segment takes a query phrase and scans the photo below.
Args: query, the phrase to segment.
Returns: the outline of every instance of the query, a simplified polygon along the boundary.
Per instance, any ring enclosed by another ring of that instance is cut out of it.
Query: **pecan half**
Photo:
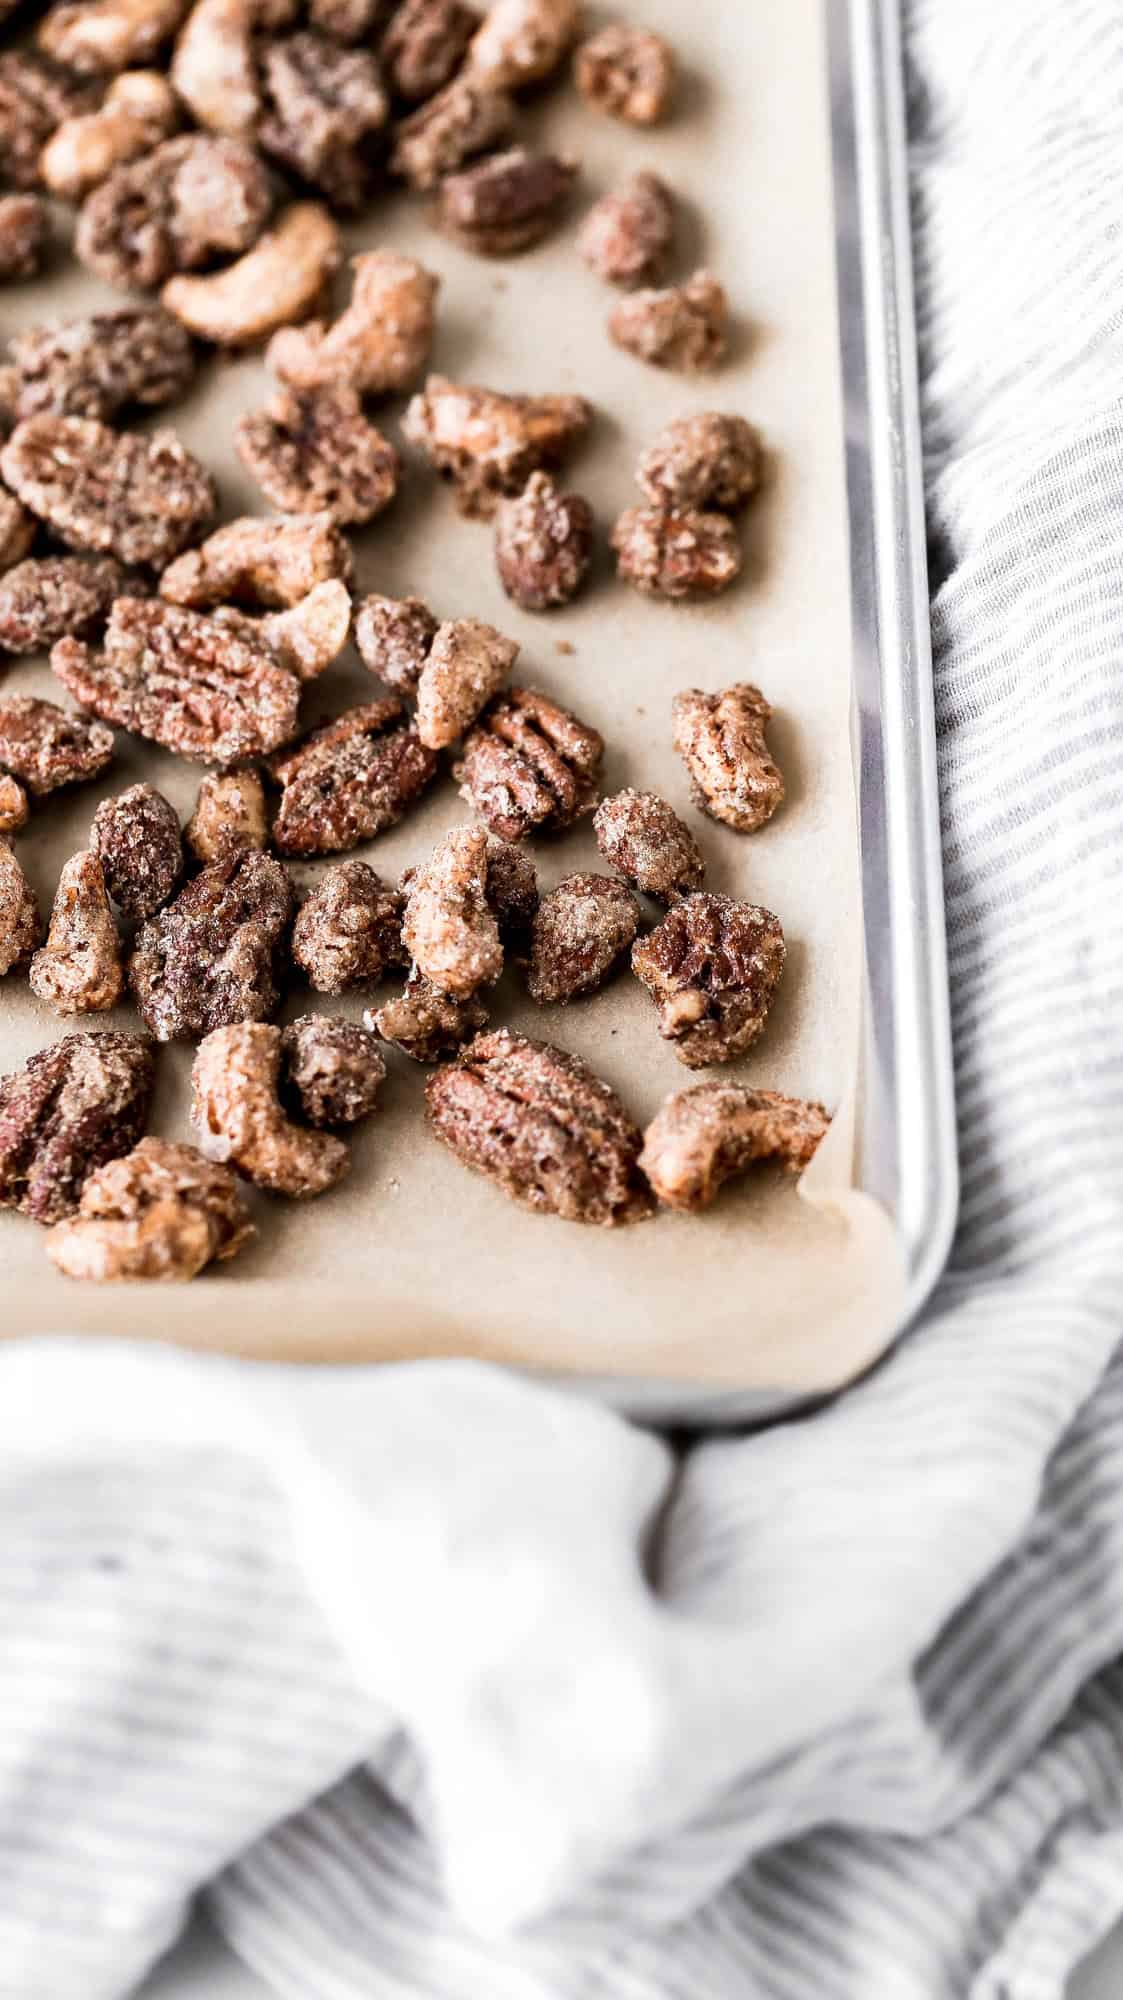
[[[125,573],[113,558],[62,557],[27,558],[0,577],[0,650],[18,654],[31,654],[46,651],[66,633],[85,638],[104,624],[114,599],[125,586]]]
[[[402,940],[417,967],[432,985],[455,999],[464,999],[497,980],[503,968],[503,951],[497,921],[488,900],[488,837],[483,827],[469,826],[451,831],[422,866],[411,872],[402,926]]]
[[[544,472],[535,472],[519,496],[501,502],[496,512],[495,539],[496,568],[506,594],[525,611],[540,611],[564,605],[577,595],[587,576],[592,560],[594,524],[591,508],[580,495],[559,493],[553,480]]]
[[[691,510],[668,511],[654,507],[627,508],[617,521],[611,537],[620,575],[643,594],[672,601],[715,596],[730,586],[741,572],[743,555],[736,533],[726,514]]]
[[[363,252],[352,259],[353,286],[350,304],[331,325],[320,319],[282,328],[269,344],[267,363],[282,380],[298,390],[343,386],[366,396],[393,393],[408,387],[424,367],[432,343],[436,300],[440,280],[417,261],[391,248]]]
[[[459,169],[467,160],[495,145],[507,135],[515,118],[514,103],[508,95],[462,72],[399,125],[390,164],[393,170],[420,192],[431,192],[446,175]]]
[[[8,841],[0,839],[0,977],[27,962],[42,938],[42,921],[37,899]]]
[[[297,1111],[316,1128],[348,1127],[370,1116],[378,1107],[378,1099],[387,1069],[374,1037],[367,1029],[344,1019],[311,1014],[299,1017],[282,1031],[282,1091],[295,1098]]]
[[[404,0],[396,7],[379,48],[380,61],[394,96],[413,105],[433,96],[453,79],[479,21],[479,14],[462,0]]]
[[[705,871],[704,857],[691,830],[659,795],[628,788],[601,802],[592,823],[600,852],[634,887],[666,904],[702,887]]]
[[[143,1132],[154,1081],[153,1051],[147,1039],[139,1035],[102,1031],[73,1034],[30,1057],[23,1070],[0,1080],[0,1205],[12,1207],[34,1220],[48,1225],[75,1211],[86,1178],[106,1162],[128,1152]]]
[[[298,912],[292,932],[292,956],[315,990],[333,995],[377,985],[389,968],[405,965],[409,958],[402,941],[403,895],[387,886],[366,862],[349,859],[328,869]]]
[[[108,284],[129,289],[157,289],[178,274],[202,269],[224,256],[245,251],[259,239],[272,209],[272,192],[267,172],[255,151],[239,140],[194,134],[168,139],[140,158],[117,167],[88,195],[79,216],[74,245],[80,261]]]
[[[532,472],[557,463],[590,426],[591,406],[580,396],[505,395],[480,387],[457,384],[442,376],[430,376],[423,391],[411,400],[401,427],[406,438],[424,451],[434,468],[453,483],[461,509],[468,514],[489,515],[500,495],[521,492]]]
[[[318,1195],[340,1182],[350,1165],[346,1143],[332,1135],[298,1126],[287,1118],[278,1095],[282,1053],[282,1030],[259,1022],[244,1021],[213,1030],[198,1046],[192,1070],[193,1093],[192,1118],[202,1151],[210,1159],[231,1164],[240,1174],[271,1192],[302,1199]]]
[[[0,195],[0,283],[35,276],[41,268],[46,253],[49,237],[49,212],[42,198],[32,193]]]
[[[77,1216],[56,1223],[46,1240],[47,1253],[63,1275],[88,1282],[189,1281],[211,1261],[226,1260],[239,1252],[255,1233],[236,1176],[226,1167],[207,1161],[195,1147],[148,1136],[124,1156],[96,1170],[84,1183]]]
[[[13,338],[9,354],[19,377],[13,412],[20,420],[45,412],[57,415],[93,418],[106,423],[125,409],[157,407],[184,394],[195,372],[195,352],[190,338],[177,321],[159,307],[127,307],[116,311],[90,314],[24,329]]]
[[[200,785],[193,813],[184,830],[184,840],[194,857],[205,865],[236,852],[264,849],[268,844],[268,828],[264,787],[256,771],[244,770],[205,776]]]
[[[746,834],[762,827],[784,801],[784,777],[766,749],[765,731],[773,709],[755,685],[741,682],[712,695],[695,688],[678,693],[672,704],[674,746],[688,768],[695,802],[713,818]]]
[[[461,793],[474,807],[492,831],[504,840],[517,841],[533,829],[554,830],[565,828],[593,809],[604,744],[600,734],[536,690],[516,686],[492,701],[466,739],[454,775],[461,783]]]
[[[364,1025],[417,1063],[432,1064],[450,1059],[488,1024],[489,1014],[476,995],[458,1001],[437,989],[414,967],[401,994],[378,1009],[364,1012]]]
[[[438,760],[407,721],[402,703],[394,695],[350,710],[317,729],[271,765],[273,776],[284,790],[274,826],[274,841],[280,853],[306,855],[344,851],[396,824],[437,773]]]
[[[745,1053],[761,1035],[784,968],[785,944],[780,921],[768,910],[723,896],[701,892],[690,895],[673,907],[657,928],[633,946],[632,969],[656,1001],[660,1035],[673,1042],[679,1059],[691,1069],[728,1061]]]
[[[223,604],[280,609],[296,605],[324,580],[350,581],[353,563],[350,546],[328,512],[240,517],[215,530],[200,546],[185,553],[162,572],[159,594],[172,602],[202,610]]]
[[[263,410],[242,415],[236,426],[235,441],[239,457],[268,500],[279,509],[294,512],[327,512],[339,524],[369,522],[390,504],[397,490],[401,464],[396,449],[365,417],[358,394],[352,389],[345,387],[304,391],[276,390]]]
[[[541,902],[534,921],[527,978],[529,994],[539,1004],[563,1003],[599,988],[637,936],[639,909],[628,887],[616,879],[586,872],[566,877]]]
[[[723,1184],[758,1161],[774,1160],[791,1173],[801,1173],[808,1165],[831,1122],[822,1105],[736,1084],[713,1081],[675,1094],[668,1098],[646,1131],[640,1165],[661,1204],[693,1213],[710,1206]]]
[[[68,547],[116,555],[123,563],[163,566],[204,530],[215,512],[216,494],[210,474],[170,429],[143,436],[116,432],[98,421],[44,413],[19,423],[0,454],[0,469],[8,486]]]
[[[706,412],[675,419],[662,430],[638,462],[637,482],[653,505],[666,510],[685,511],[711,507],[731,512],[742,507],[758,488],[761,474],[761,444],[758,432],[741,416]]]
[[[536,154],[521,146],[488,157],[441,181],[437,205],[439,227],[476,254],[498,257],[517,254],[544,240],[559,219],[569,199],[578,172],[574,160],[550,154]]]
[[[611,116],[635,125],[650,126],[665,118],[671,106],[677,78],[677,65],[672,47],[660,36],[626,24],[606,26],[579,46],[573,68],[578,89],[589,104]]]
[[[373,594],[362,600],[356,613],[354,635],[359,654],[370,672],[400,692],[411,693],[416,689],[426,660],[440,624],[421,599],[412,596],[400,600]]]
[[[621,187],[602,196],[588,212],[577,238],[577,249],[591,270],[607,282],[625,287],[654,284],[662,275],[673,246],[675,219],[673,196],[666,184],[651,172],[641,171],[630,177]]]
[[[149,784],[138,784],[98,805],[90,830],[90,847],[100,860],[108,893],[124,915],[133,921],[149,917],[168,899],[183,873],[184,856],[178,815],[168,799]]]
[[[416,689],[418,735],[433,750],[449,747],[461,736],[508,677],[521,648],[490,625],[475,619],[461,619],[440,625],[422,667]]]
[[[33,993],[62,1016],[108,1010],[118,1002],[124,987],[121,944],[110,908],[100,859],[86,850],[68,859],[60,874],[45,944],[33,955],[28,979]]]
[[[284,867],[271,856],[252,850],[233,852],[204,868],[168,905],[139,931],[128,967],[130,985],[141,1017],[157,1040],[194,1039],[216,1027],[238,1021],[268,1019],[279,1002],[278,984],[285,940],[293,911],[294,895]]]
[[[87,781],[99,775],[112,760],[114,745],[112,731],[100,723],[65,711],[56,705],[33,696],[15,695],[0,701],[0,768],[16,776],[33,798],[42,798],[62,786]]]
[[[615,344],[653,366],[692,373],[714,369],[726,355],[729,302],[723,287],[710,271],[698,270],[682,285],[661,289],[644,289],[633,293],[614,308],[608,323],[610,335]]]

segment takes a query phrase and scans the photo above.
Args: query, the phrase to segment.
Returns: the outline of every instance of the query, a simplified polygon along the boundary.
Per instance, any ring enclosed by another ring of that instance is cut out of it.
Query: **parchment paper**
[[[670,416],[710,406],[742,411],[762,427],[769,447],[768,486],[745,519],[747,566],[742,582],[712,607],[647,603],[615,580],[606,555],[585,598],[568,610],[535,618],[512,607],[493,576],[490,529],[459,517],[448,494],[415,456],[394,509],[356,539],[359,588],[423,595],[441,616],[481,615],[522,642],[517,676],[556,694],[606,735],[605,790],[631,783],[659,790],[694,822],[709,861],[708,886],[763,902],[781,916],[789,943],[788,969],[765,1036],[749,1060],[726,1075],[823,1099],[838,1115],[801,1193],[767,1170],[728,1190],[711,1213],[604,1233],[527,1215],[444,1153],[421,1120],[423,1071],[393,1053],[384,1111],[356,1135],[350,1180],[306,1206],[253,1195],[261,1232],[249,1252],[187,1287],[82,1288],[55,1275],[33,1224],[0,1214],[3,1330],[108,1330],[288,1359],[356,1359],[467,1352],[538,1367],[800,1388],[834,1386],[880,1352],[901,1308],[902,1266],[890,1220],[850,1184],[862,988],[859,867],[849,728],[849,602],[825,71],[820,0],[644,0],[643,19],[675,42],[687,71],[678,111],[666,129],[640,134],[587,111],[570,90],[529,113],[528,128],[581,159],[582,188],[570,227],[527,257],[497,265],[473,258],[436,235],[417,200],[390,199],[350,234],[351,248],[393,242],[424,258],[443,278],[434,369],[506,389],[582,391],[597,405],[596,429],[566,477],[593,502],[603,531],[636,498],[631,472],[641,448]],[[588,273],[572,247],[577,216],[627,171],[647,164],[672,183],[686,210],[676,276],[705,260],[727,283],[738,319],[730,360],[717,376],[692,380],[653,371],[610,345],[604,323],[617,296]],[[697,816],[670,741],[670,697],[685,684],[714,689],[743,676],[757,679],[779,712],[770,737],[787,778],[788,802],[765,831],[746,839]],[[577,1050],[615,1085],[642,1124],[670,1091],[698,1081],[657,1037],[651,1000],[630,976],[568,1009],[533,1009],[510,974],[496,994],[492,1017]],[[107,781],[56,797],[18,838],[19,852],[47,910],[62,860],[82,845],[97,800],[144,776],[188,813],[201,771],[123,737]],[[235,415],[261,401],[265,374],[256,357],[209,367],[190,403],[164,414],[219,475],[224,516],[265,509],[230,448]],[[136,1024],[132,1012],[61,1024],[14,977],[0,985],[0,1066],[7,1071],[72,1027]],[[122,301],[62,259],[41,283],[7,289],[5,327]],[[448,780],[402,826],[361,852],[392,879],[468,813]],[[187,1137],[189,1049],[160,1053],[156,1128]],[[376,691],[351,654],[305,701],[313,720]],[[536,852],[544,888],[572,870],[600,866],[589,826]],[[4,687],[64,697],[43,662],[11,665]],[[320,1000],[298,989],[286,1009],[361,1012],[362,999]],[[383,414],[395,436],[400,403]]]

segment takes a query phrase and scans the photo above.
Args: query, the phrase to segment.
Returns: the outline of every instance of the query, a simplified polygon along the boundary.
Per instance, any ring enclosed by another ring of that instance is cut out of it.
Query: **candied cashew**
[[[177,31],[186,14],[189,0],[65,0],[49,9],[37,33],[38,46],[53,59],[78,74],[116,73],[150,61]]]
[[[33,993],[61,1015],[106,1011],[121,998],[124,982],[120,939],[111,913],[101,861],[93,852],[85,851],[73,856],[63,867],[54,899],[46,942],[34,955],[28,979]]]
[[[181,119],[176,94],[162,73],[148,69],[124,72],[113,80],[99,109],[63,120],[45,146],[40,163],[43,181],[55,195],[78,202],[117,167],[131,162],[174,133]]]
[[[616,345],[653,366],[690,373],[712,370],[723,360],[727,348],[728,302],[725,290],[712,273],[699,269],[683,284],[662,289],[646,289],[634,292],[619,302],[608,319],[609,334]]]
[[[465,999],[498,979],[504,964],[498,924],[488,900],[488,837],[483,827],[467,826],[450,832],[423,865],[411,873],[402,927],[402,940],[419,970],[437,989],[455,999]]]
[[[424,451],[436,471],[453,483],[462,512],[484,516],[491,514],[501,494],[520,494],[533,471],[555,465],[588,428],[593,410],[584,398],[566,395],[508,395],[431,374],[423,390],[410,401],[401,427],[407,439]]]
[[[619,574],[642,594],[673,601],[713,597],[729,587],[740,573],[744,557],[735,530],[725,514],[687,509],[672,511],[659,507],[632,507],[619,517],[609,541],[617,557]]]
[[[5,835],[18,831],[26,824],[29,814],[29,805],[26,792],[16,779],[0,772],[0,833]]]
[[[743,681],[713,695],[694,688],[676,694],[672,705],[674,745],[690,775],[694,800],[709,816],[744,833],[754,832],[766,823],[785,799],[783,774],[767,750],[765,731],[773,711],[765,696],[752,684]]]
[[[201,782],[192,815],[184,830],[184,839],[194,857],[205,865],[236,852],[265,849],[268,843],[268,828],[264,788],[258,773],[249,770],[218,774],[208,774]]]
[[[460,738],[507,679],[520,651],[519,643],[508,639],[492,626],[478,619],[460,619],[440,625],[420,671],[416,692],[416,726],[422,742],[433,750],[447,748]]]
[[[304,599],[288,610],[255,617],[231,607],[221,607],[213,614],[219,623],[270,652],[278,664],[304,682],[318,678],[340,654],[349,636],[351,621],[351,596],[345,585],[335,579],[318,585]]]
[[[57,1222],[46,1238],[46,1251],[59,1270],[70,1278],[98,1283],[190,1280],[212,1261],[224,1260],[238,1254],[255,1232],[234,1173],[207,1159],[194,1147],[149,1136],[123,1156],[98,1168],[83,1184],[77,1215]]]
[[[335,579],[348,583],[354,562],[348,542],[327,511],[310,514],[240,517],[214,531],[200,546],[185,553],[165,569],[160,580],[161,597],[198,611],[225,605],[283,609],[294,607],[322,582]]]
[[[8,841],[0,838],[0,977],[26,962],[39,943],[42,935],[42,921],[37,899]]]
[[[582,0],[494,0],[468,48],[467,69],[492,89],[518,89],[549,77],[559,66],[578,33],[582,14]]]
[[[261,341],[283,326],[312,314],[341,259],[339,229],[323,204],[306,202],[292,205],[243,257],[219,272],[205,276],[178,275],[167,282],[161,295],[163,304],[194,334],[219,346],[239,347]]]
[[[435,305],[440,279],[415,260],[391,248],[357,254],[352,260],[353,285],[350,303],[334,322],[310,321],[301,327],[283,327],[271,341],[265,360],[278,376],[294,388],[349,387],[361,395],[393,394],[408,387],[423,368],[432,343]]]
[[[252,36],[261,10],[258,0],[196,0],[179,35],[170,70],[171,83],[199,126],[218,136],[252,141],[261,114],[262,96]]]
[[[271,1192],[297,1198],[310,1198],[339,1183],[351,1165],[346,1143],[333,1135],[296,1125],[287,1118],[278,1095],[282,1050],[282,1029],[264,1023],[242,1022],[213,1030],[199,1044],[192,1070],[193,1095],[192,1118],[205,1157],[231,1165],[244,1177]]]
[[[35,276],[41,269],[47,250],[49,238],[49,212],[42,198],[32,193],[17,193],[0,196],[0,283]]]
[[[712,1204],[722,1184],[757,1162],[776,1160],[787,1172],[799,1174],[807,1168],[831,1121],[823,1105],[733,1083],[710,1082],[669,1096],[645,1133],[640,1165],[661,1204],[688,1212],[697,1212]]]

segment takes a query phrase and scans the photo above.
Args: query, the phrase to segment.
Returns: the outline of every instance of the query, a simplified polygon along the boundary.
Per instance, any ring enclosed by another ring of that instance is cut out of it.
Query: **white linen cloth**
[[[918,262],[963,1210],[952,1266],[924,1323],[884,1368],[825,1412],[748,1438],[702,1442],[677,1463],[663,1443],[568,1395],[458,1363],[301,1378],[121,1345],[15,1344],[0,1356],[0,1993],[4,2000],[119,2000],[141,1976],[204,1884],[218,1924],[284,2000],[745,2000],[1046,2000],[1123,1907],[1123,843],[1123,18],[1114,0],[912,0],[908,10]]]

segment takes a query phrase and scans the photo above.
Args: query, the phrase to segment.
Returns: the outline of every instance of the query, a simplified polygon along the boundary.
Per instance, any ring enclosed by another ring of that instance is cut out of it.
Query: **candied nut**
[[[184,830],[184,839],[192,854],[204,865],[237,852],[263,849],[269,844],[264,787],[256,772],[246,770],[221,774],[208,774],[201,782],[193,813]]]
[[[672,195],[666,185],[652,172],[642,171],[631,176],[618,190],[606,194],[589,210],[577,238],[578,251],[591,269],[607,282],[626,287],[656,282],[663,273],[673,242],[675,221]]]
[[[495,551],[497,571],[506,594],[525,611],[540,611],[567,604],[578,594],[592,561],[594,521],[589,505],[580,495],[559,493],[553,480],[544,472],[535,472],[520,495],[501,502],[496,512]]]
[[[0,181],[19,189],[32,189],[40,183],[40,157],[46,143],[62,121],[92,108],[98,96],[95,88],[45,58],[15,50],[0,54]]]
[[[407,388],[425,364],[432,343],[435,305],[440,280],[417,261],[389,248],[361,253],[352,259],[353,283],[351,302],[335,322],[309,321],[302,327],[284,327],[272,338],[266,362],[281,379],[295,388],[348,387],[363,395],[392,393]]]
[[[168,281],[162,293],[163,304],[199,337],[220,346],[242,347],[265,339],[275,331],[314,312],[326,286],[339,263],[341,254],[338,229],[327,210],[318,203],[294,203],[245,256],[221,271],[205,277],[176,276]]]
[[[37,274],[43,263],[49,238],[49,213],[41,197],[31,193],[0,196],[0,282],[31,277]]]
[[[316,585],[309,595],[288,610],[256,619],[227,606],[215,614],[220,623],[265,647],[282,667],[304,682],[317,678],[340,654],[349,636],[351,623],[351,598],[346,586],[337,579]]]
[[[65,199],[80,201],[115,169],[148,152],[174,133],[181,119],[176,94],[163,74],[152,70],[135,70],[115,77],[98,109],[63,120],[42,151],[40,166],[43,181],[52,192]]]
[[[461,0],[404,0],[396,7],[378,50],[384,74],[396,98],[407,103],[418,103],[433,96],[453,79],[479,23],[479,14]]]
[[[556,464],[588,428],[593,411],[584,398],[561,395],[508,395],[430,375],[423,390],[411,400],[401,426],[407,439],[423,450],[436,470],[454,484],[461,509],[468,514],[490,515],[500,494],[519,494],[533,471]]]
[[[226,764],[266,754],[291,738],[296,730],[301,683],[262,646],[225,627],[219,620],[154,599],[118,598],[107,626],[104,654],[99,657],[80,641],[63,639],[50,654],[53,671],[84,708],[182,756]]]
[[[334,1136],[295,1125],[286,1116],[278,1096],[283,1032],[275,1026],[245,1020],[215,1029],[200,1042],[193,1065],[192,1121],[200,1137],[201,1149],[208,1158],[231,1164],[240,1174],[269,1191],[301,1199],[315,1196],[340,1182],[350,1165],[347,1143]]]
[[[222,256],[246,251],[260,236],[272,208],[272,192],[266,170],[254,150],[239,141],[195,134],[166,140],[141,157],[116,168],[87,196],[79,217],[74,244],[80,260],[112,286],[155,289],[178,274],[206,266]],[[218,284],[230,277],[226,270],[211,281]],[[185,318],[168,299],[168,309]]]
[[[4,479],[26,505],[70,548],[114,554],[124,563],[162,566],[203,530],[216,508],[215,488],[209,473],[170,429],[145,435],[117,432],[98,421],[43,413],[20,422],[3,448],[0,464]]]
[[[137,920],[148,918],[168,899],[184,871],[184,856],[178,815],[166,797],[149,784],[138,784],[98,805],[91,827],[90,847],[100,860],[108,893],[126,918]]]
[[[401,937],[416,966],[432,985],[455,999],[464,999],[498,979],[504,964],[498,924],[487,900],[488,840],[483,827],[469,826],[450,831],[426,862],[410,875]]]
[[[322,33],[344,43],[368,42],[376,32],[387,0],[309,0],[308,15],[310,25]]]
[[[472,41],[468,55],[469,71],[493,89],[517,89],[549,77],[559,66],[579,30],[582,12],[581,0],[494,0]]]
[[[672,704],[674,747],[688,767],[695,802],[714,819],[745,833],[756,831],[769,820],[784,799],[784,778],[766,747],[765,730],[773,709],[756,686],[743,681],[712,695],[695,688],[678,693]]]
[[[153,1051],[145,1036],[107,1031],[72,1034],[31,1057],[23,1069],[0,1080],[0,1202],[45,1225],[75,1212],[85,1179],[105,1163],[129,1151],[143,1133],[154,1081]]]
[[[691,830],[659,795],[628,788],[601,802],[594,816],[593,825],[600,853],[638,890],[668,904],[701,887],[706,869],[702,852]]]
[[[316,1128],[350,1126],[371,1115],[377,1109],[380,1090],[386,1076],[386,1064],[370,1031],[345,1019],[309,1014],[297,1018],[282,1031],[283,1091],[295,1097],[297,1111]]]
[[[402,940],[403,895],[387,886],[367,863],[352,859],[330,867],[297,913],[292,936],[292,956],[315,990],[333,995],[378,984],[388,970],[409,962]]]
[[[297,606],[318,584],[335,578],[347,583],[353,567],[350,547],[329,514],[324,512],[271,517],[243,516],[219,528],[198,547],[182,555],[161,574],[160,595],[173,602],[196,609],[233,604],[264,608]]]
[[[459,1001],[438,990],[414,967],[401,995],[377,1009],[364,1012],[364,1025],[417,1063],[432,1064],[449,1059],[488,1024],[489,1014],[476,995]]]
[[[62,869],[52,909],[46,942],[33,956],[28,979],[33,993],[61,1015],[104,1011],[116,1004],[124,986],[120,941],[110,909],[102,867],[96,854],[86,851],[73,856]]]
[[[457,170],[468,160],[506,138],[514,120],[515,108],[510,96],[463,70],[443,89],[427,101],[398,126],[390,167],[420,192],[432,192],[446,175]]]
[[[368,49],[347,48],[310,30],[265,43],[261,66],[267,108],[258,128],[258,141],[264,150],[341,212],[354,213],[362,208],[371,191],[374,156],[371,141],[387,122],[390,109],[375,56]]]
[[[532,998],[539,1004],[563,1002],[598,989],[635,939],[640,911],[629,889],[617,879],[580,872],[564,879],[541,902],[533,925],[527,984]]]
[[[657,1003],[660,1035],[673,1042],[679,1059],[691,1069],[728,1061],[745,1053],[761,1035],[784,968],[785,946],[781,923],[771,912],[751,904],[708,893],[694,893],[676,904],[656,929],[633,946],[632,968]]]
[[[178,30],[187,12],[189,0],[64,0],[50,7],[39,28],[37,37],[40,48],[49,56],[77,74],[115,73],[151,61]]]
[[[113,733],[101,723],[66,711],[36,696],[14,695],[0,702],[0,768],[16,777],[35,800],[44,797],[61,786],[84,782],[99,775],[111,761],[114,747]]]
[[[0,488],[0,574],[7,570],[26,556],[33,544],[38,530],[36,518],[14,496]]]
[[[761,446],[758,432],[741,416],[707,412],[676,419],[666,426],[643,455],[637,467],[637,482],[653,505],[666,510],[685,511],[710,507],[725,511],[739,510],[758,488],[761,472]]]
[[[407,721],[403,704],[393,695],[354,708],[309,733],[297,746],[272,762],[272,774],[284,790],[273,830],[275,844],[281,853],[304,856],[344,851],[397,823],[436,774],[439,761]]]
[[[0,834],[7,834],[17,831],[26,824],[29,814],[27,795],[22,786],[12,777],[0,773]]]
[[[15,417],[22,420],[43,412],[108,421],[130,406],[149,408],[171,401],[186,391],[195,372],[195,354],[191,340],[182,327],[159,307],[130,307],[27,328],[12,339],[10,353],[18,378],[13,408]]]
[[[617,522],[609,542],[617,555],[619,574],[643,594],[670,600],[712,597],[729,587],[740,573],[743,556],[734,528],[725,514],[685,509],[671,512],[657,507],[636,507],[625,510]]]
[[[354,632],[356,647],[369,671],[397,690],[408,693],[415,690],[440,624],[420,598],[410,597],[400,600],[373,594],[363,599],[356,614]]]
[[[0,580],[0,650],[17,654],[32,654],[48,649],[63,635],[85,636],[103,625],[115,597],[124,586],[124,572],[113,558],[59,557],[30,558],[12,568]]]
[[[514,255],[538,243],[550,232],[569,197],[578,172],[575,161],[550,154],[535,154],[520,146],[489,157],[441,181],[436,218],[443,229],[468,248],[484,256]]]
[[[366,523],[388,507],[397,490],[401,462],[394,446],[366,419],[357,392],[347,387],[297,391],[282,387],[273,393],[264,410],[243,415],[236,424],[235,443],[241,461],[273,506],[295,512],[328,512],[339,524]]]
[[[0,838],[0,976],[25,963],[38,945],[42,936],[42,920],[37,900],[9,843]]]
[[[652,1212],[651,1199],[636,1166],[643,1138],[614,1091],[575,1055],[504,1031],[477,1037],[455,1065],[437,1071],[426,1086],[427,1117],[437,1137],[468,1167],[494,1182],[513,1199],[534,1210],[602,1227],[641,1220]]]
[[[724,288],[711,273],[699,269],[683,285],[637,291],[619,302],[608,319],[609,334],[616,345],[653,366],[690,373],[712,370],[724,359],[727,344],[728,302]]]
[[[268,1019],[278,1004],[279,969],[294,902],[292,887],[283,866],[271,856],[251,850],[227,852],[184,886],[175,899],[140,929],[129,964],[129,982],[141,1017],[157,1040],[192,1039],[234,1021]]]
[[[170,69],[170,82],[198,125],[217,136],[253,141],[263,105],[253,36],[261,10],[254,0],[195,0],[177,41]]]
[[[225,1166],[207,1161],[195,1147],[148,1136],[123,1157],[97,1169],[83,1185],[77,1216],[57,1222],[46,1239],[46,1251],[63,1275],[88,1282],[188,1281],[210,1262],[232,1258],[255,1233],[235,1175]]]
[[[578,90],[590,105],[630,124],[648,126],[660,122],[669,110],[676,83],[676,63],[673,50],[662,37],[629,25],[610,25],[583,42],[576,52],[574,68]]]
[[[488,903],[497,920],[500,936],[505,945],[521,951],[529,942],[531,928],[540,902],[536,868],[528,853],[488,833],[486,893]],[[408,884],[409,871],[402,884]]]
[[[714,1081],[669,1096],[646,1131],[640,1165],[661,1204],[683,1211],[697,1212],[712,1204],[722,1184],[757,1161],[775,1160],[789,1172],[801,1173],[807,1166],[831,1122],[822,1105],[740,1085]]]
[[[421,741],[434,751],[452,745],[465,731],[509,675],[521,648],[482,620],[461,619],[441,624],[423,664],[416,689],[416,724]]]
[[[516,686],[493,700],[467,738],[454,774],[461,786],[461,795],[471,803],[494,834],[507,841],[517,841],[533,829],[563,830],[593,808],[604,745],[601,735],[538,691]]]

